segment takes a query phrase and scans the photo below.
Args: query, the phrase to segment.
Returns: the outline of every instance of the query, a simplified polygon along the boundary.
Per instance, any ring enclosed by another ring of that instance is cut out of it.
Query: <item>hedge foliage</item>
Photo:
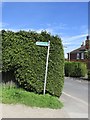
[[[88,79],[90,82],[90,70],[88,70]]]
[[[65,76],[74,77],[84,77],[85,76],[87,72],[87,68],[85,63],[79,62],[65,62]]]
[[[0,34],[0,72],[2,68],[2,43],[1,38],[2,40],[1,31]]]
[[[42,33],[37,33],[33,31],[27,31],[29,32],[23,31],[15,32],[2,30],[2,50],[3,54],[2,58],[3,62],[3,72],[12,71],[14,72],[16,81],[19,83],[20,87],[22,87],[29,91],[30,91],[41,94],[42,93],[43,93],[44,80],[45,72],[46,59],[47,53],[47,47],[37,46],[36,45],[36,41],[40,41],[47,42],[49,39],[50,41],[50,54],[49,59],[48,74],[46,90],[46,92],[55,96],[59,96],[58,97],[61,95],[64,82],[64,55],[63,48],[61,40],[58,36],[53,36],[45,31],[40,32]]]

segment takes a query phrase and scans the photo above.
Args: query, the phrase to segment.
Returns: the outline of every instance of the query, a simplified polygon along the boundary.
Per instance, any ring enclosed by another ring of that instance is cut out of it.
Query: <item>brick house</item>
[[[87,36],[85,42],[85,46],[83,41],[82,45],[80,47],[74,50],[69,53],[67,53],[68,55],[68,60],[70,61],[74,61],[85,62],[87,64],[87,68],[90,69],[90,59],[86,59],[85,56],[85,51],[86,51],[90,50],[90,40],[89,36]]]

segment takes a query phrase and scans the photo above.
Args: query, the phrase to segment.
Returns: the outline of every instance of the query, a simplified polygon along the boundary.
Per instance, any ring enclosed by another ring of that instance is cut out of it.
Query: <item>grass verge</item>
[[[2,103],[9,104],[24,104],[28,106],[35,107],[47,108],[58,109],[62,108],[63,106],[62,102],[56,97],[54,97],[48,94],[44,95],[40,95],[32,93],[33,92],[28,92],[22,89],[13,87],[12,88],[5,86],[3,87],[2,85]]]

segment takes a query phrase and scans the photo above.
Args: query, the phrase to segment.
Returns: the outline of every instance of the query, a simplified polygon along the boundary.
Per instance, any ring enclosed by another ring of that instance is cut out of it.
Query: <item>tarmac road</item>
[[[64,102],[64,110],[66,111],[70,118],[88,118],[88,81],[78,79],[66,77],[65,79],[64,90],[63,88],[63,93],[60,99]],[[89,85],[90,87],[90,84]]]

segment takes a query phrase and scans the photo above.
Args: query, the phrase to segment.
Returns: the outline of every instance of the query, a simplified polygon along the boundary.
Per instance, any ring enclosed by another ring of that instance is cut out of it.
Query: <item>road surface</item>
[[[65,82],[62,97],[61,95],[61,99],[64,103],[64,110],[66,111],[70,118],[88,118],[88,81],[78,79],[66,77],[65,80]]]

